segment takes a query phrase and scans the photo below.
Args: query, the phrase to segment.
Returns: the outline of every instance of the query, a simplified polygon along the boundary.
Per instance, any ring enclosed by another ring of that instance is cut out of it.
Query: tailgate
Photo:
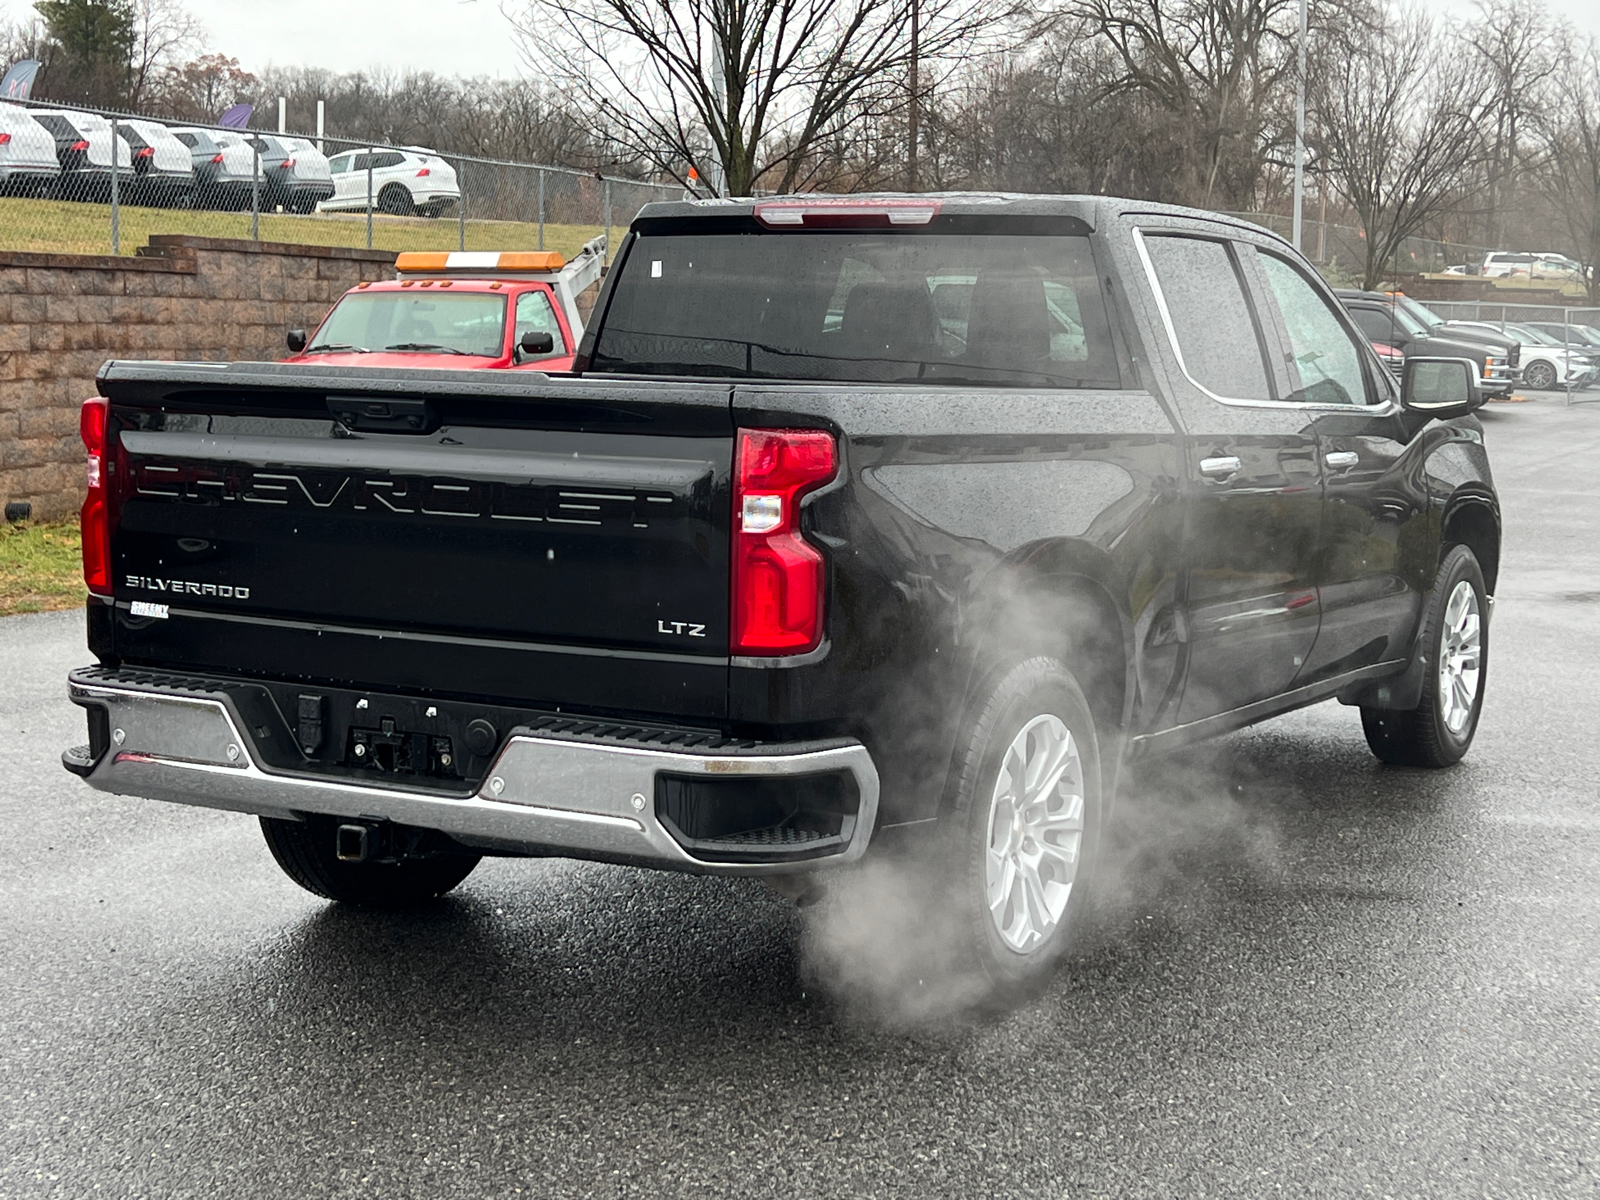
[[[127,661],[592,709],[720,718],[726,709],[731,435],[727,387],[492,377],[482,372],[356,370],[267,364],[111,364],[101,376],[118,439],[113,478],[117,523],[112,542],[117,654]]]

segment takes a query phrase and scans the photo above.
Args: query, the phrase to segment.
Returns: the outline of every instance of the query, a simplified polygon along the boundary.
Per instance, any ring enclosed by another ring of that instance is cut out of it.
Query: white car
[[[1584,279],[1582,266],[1567,256],[1556,252],[1492,252],[1486,255],[1480,272],[1484,277],[1520,277],[1566,281]]]
[[[456,171],[433,151],[423,148],[373,148],[345,151],[328,159],[335,194],[317,206],[321,212],[362,212],[371,210],[396,215],[422,214],[433,218],[461,200]]]
[[[1581,263],[1562,253],[1561,252],[1535,252],[1535,258],[1540,261],[1534,265],[1536,270],[1541,275],[1548,273],[1559,278],[1581,280],[1586,279],[1588,274]]]
[[[219,144],[225,146],[239,145],[252,153],[258,152],[265,177],[265,192],[260,202],[264,210],[272,210],[281,206],[285,212],[311,213],[319,201],[334,195],[327,158],[308,140],[280,134],[264,134],[251,131],[237,133],[221,132],[214,135]]]
[[[60,173],[55,194],[63,199],[105,202],[111,197],[113,172],[115,168],[119,191],[133,181],[132,152],[124,141],[112,137],[111,122],[98,114],[72,110],[30,110],[30,116],[54,136]]]
[[[117,124],[118,135],[131,151],[134,180],[129,190],[131,203],[161,206],[187,204],[192,201],[195,179],[190,149],[164,125],[154,121],[127,119]]]
[[[267,185],[265,169],[257,160],[253,149],[241,141],[230,139],[226,145],[216,139],[227,136],[224,132],[198,127],[174,127],[170,131],[177,140],[189,148],[196,177],[195,207],[235,211],[251,209],[253,176],[260,201],[264,206]]]
[[[54,135],[32,118],[26,109],[17,105],[0,103],[0,193],[41,195],[48,191],[60,174]]]
[[[313,212],[319,202],[332,196],[333,188],[328,159],[310,139],[278,135],[278,140],[288,151],[291,157],[281,166],[280,185],[289,198],[285,205],[286,211],[305,213]]]

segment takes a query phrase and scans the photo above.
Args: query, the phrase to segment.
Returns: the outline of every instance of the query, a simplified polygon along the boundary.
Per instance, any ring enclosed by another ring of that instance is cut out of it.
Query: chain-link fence
[[[72,253],[131,254],[153,234],[180,234],[392,250],[552,249],[570,255],[599,233],[609,233],[612,248],[643,203],[684,197],[683,188],[552,166],[499,161],[419,147],[177,122],[28,101],[0,101],[0,249]]]

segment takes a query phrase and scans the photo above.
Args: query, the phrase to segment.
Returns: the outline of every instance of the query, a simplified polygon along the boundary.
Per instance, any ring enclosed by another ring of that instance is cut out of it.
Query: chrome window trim
[[[1373,414],[1382,415],[1398,410],[1398,402],[1391,396],[1373,404],[1323,404],[1291,400],[1262,400],[1223,396],[1212,391],[1193,376],[1187,365],[1177,338],[1174,322],[1146,244],[1144,227],[1135,226],[1132,231],[1133,240],[1161,317],[1169,345],[1185,378],[1205,396],[1221,404],[1236,407]],[[1154,231],[1160,236],[1197,236],[1180,228],[1164,228]],[[1197,240],[1229,240],[1224,238],[1198,236]]]

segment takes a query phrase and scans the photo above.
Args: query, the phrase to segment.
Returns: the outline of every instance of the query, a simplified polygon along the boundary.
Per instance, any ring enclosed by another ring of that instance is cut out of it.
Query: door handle
[[[1218,478],[1229,476],[1238,472],[1242,466],[1241,459],[1236,456],[1217,456],[1200,460],[1199,469],[1201,474],[1209,477]]]
[[[1355,466],[1359,463],[1360,457],[1357,452],[1349,451],[1339,451],[1326,454],[1324,460],[1328,468],[1343,469]]]

